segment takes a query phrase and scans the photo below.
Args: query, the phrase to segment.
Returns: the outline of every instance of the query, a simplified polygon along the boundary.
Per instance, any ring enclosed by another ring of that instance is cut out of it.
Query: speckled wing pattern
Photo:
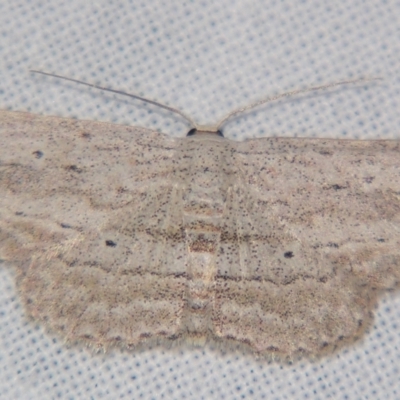
[[[258,354],[291,357],[298,354],[317,355],[357,338],[369,324],[373,307],[380,292],[398,287],[400,278],[400,146],[398,141],[369,141],[269,138],[236,142],[207,133],[185,138],[172,138],[146,129],[4,111],[0,111],[0,191],[0,259],[16,267],[18,286],[28,313],[69,340],[82,340],[99,348],[118,344],[132,348],[149,340],[186,338],[197,344],[209,339],[237,341],[248,346]]]

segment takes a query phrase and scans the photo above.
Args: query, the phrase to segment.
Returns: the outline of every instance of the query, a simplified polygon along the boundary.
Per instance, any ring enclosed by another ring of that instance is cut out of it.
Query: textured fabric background
[[[383,77],[383,82],[348,86],[322,93],[301,96],[264,106],[224,126],[224,135],[231,138],[259,137],[271,135],[376,138],[400,138],[400,3],[396,1],[304,1],[282,0],[237,1],[233,0],[173,1],[57,1],[2,0],[0,4],[0,107],[43,114],[113,122],[147,127],[183,137],[189,127],[179,117],[142,103],[51,78],[30,74],[29,68],[44,70],[142,95],[178,107],[201,123],[212,124],[231,109],[274,94],[314,85],[359,77]],[[400,399],[400,295],[386,296],[380,301],[373,327],[365,338],[354,346],[316,362],[303,362],[290,366],[256,360],[253,356],[234,352],[224,354],[209,348],[192,349],[184,346],[172,349],[158,348],[137,352],[113,351],[107,354],[94,355],[89,350],[78,347],[67,348],[64,343],[26,319],[16,293],[11,270],[0,267],[0,399],[287,399]]]

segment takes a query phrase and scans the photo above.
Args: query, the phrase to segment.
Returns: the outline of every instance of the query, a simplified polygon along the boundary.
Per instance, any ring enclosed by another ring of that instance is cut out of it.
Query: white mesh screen
[[[177,116],[142,103],[51,78],[30,74],[30,68],[52,72],[145,96],[179,108],[200,123],[211,124],[232,109],[267,96],[304,87],[359,77],[383,77],[383,82],[344,87],[326,92],[297,97],[261,107],[224,126],[225,136],[232,138],[257,137],[272,135],[373,138],[400,138],[400,100],[400,3],[377,1],[234,1],[230,0],[191,2],[142,0],[134,1],[55,1],[3,0],[0,5],[0,107],[49,115],[101,120],[147,127],[183,137],[189,126]],[[0,268],[0,399],[248,399],[400,399],[400,296],[387,296],[379,302],[373,327],[362,343],[316,362],[304,362],[289,366],[257,360],[251,356],[233,352],[225,354],[209,349],[191,349],[183,346],[172,349],[158,348],[137,352],[114,352],[104,355],[93,355],[89,350],[78,347],[69,348],[56,338],[26,319],[16,294],[11,269]]]

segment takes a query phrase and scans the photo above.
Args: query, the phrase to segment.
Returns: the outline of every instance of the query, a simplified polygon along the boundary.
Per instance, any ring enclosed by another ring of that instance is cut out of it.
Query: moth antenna
[[[371,78],[358,78],[350,80],[345,80],[313,87],[291,91],[257,101],[246,106],[241,107],[230,112],[217,123],[216,125],[207,127],[200,126],[188,116],[178,109],[166,105],[137,95],[131,94],[118,90],[108,88],[59,75],[36,70],[30,70],[30,72],[49,76],[84,85],[101,90],[114,93],[136,99],[162,108],[177,114],[184,118],[195,130],[205,130],[217,132],[224,123],[229,119],[248,110],[255,108],[260,105],[272,102],[286,97],[290,97],[315,91],[320,91],[343,85],[382,80],[384,79],[379,77]]]
[[[198,126],[191,118],[181,111],[175,108],[166,105],[159,102],[155,101],[136,95],[131,94],[118,90],[108,88],[93,84],[67,77],[41,71],[35,70],[30,70],[30,72],[40,74],[57,78],[87,86],[101,90],[114,93],[136,99],[165,109],[174,113],[178,114],[188,121],[193,128],[197,128]]]
[[[241,107],[230,112],[222,119],[216,124],[216,131],[229,119],[238,114],[239,114],[263,104],[269,103],[286,97],[291,97],[300,94],[309,93],[309,92],[326,90],[327,89],[338,86],[357,83],[362,82],[367,82],[372,81],[383,80],[383,78],[377,77],[372,78],[358,78],[350,80],[345,80],[341,81],[308,88],[291,91],[257,101],[253,103],[243,107]]]

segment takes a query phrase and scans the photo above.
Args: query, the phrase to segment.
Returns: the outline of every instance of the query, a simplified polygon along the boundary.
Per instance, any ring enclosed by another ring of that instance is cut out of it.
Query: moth
[[[199,127],[183,113],[170,107],[151,101],[186,118],[193,127],[186,138],[173,138],[148,129],[0,110],[0,258],[8,265],[15,267],[20,294],[28,314],[68,341],[82,341],[97,349],[116,345],[131,348],[150,342],[184,340],[197,345],[212,341],[242,344],[258,355],[289,358],[324,354],[355,340],[370,326],[373,308],[380,293],[398,288],[400,277],[400,141],[380,140],[371,141],[273,137],[236,142],[223,137],[220,128],[228,119],[252,107],[304,91],[295,91],[264,100],[232,112],[214,127]],[[340,82],[309,90],[318,90],[350,82]]]

